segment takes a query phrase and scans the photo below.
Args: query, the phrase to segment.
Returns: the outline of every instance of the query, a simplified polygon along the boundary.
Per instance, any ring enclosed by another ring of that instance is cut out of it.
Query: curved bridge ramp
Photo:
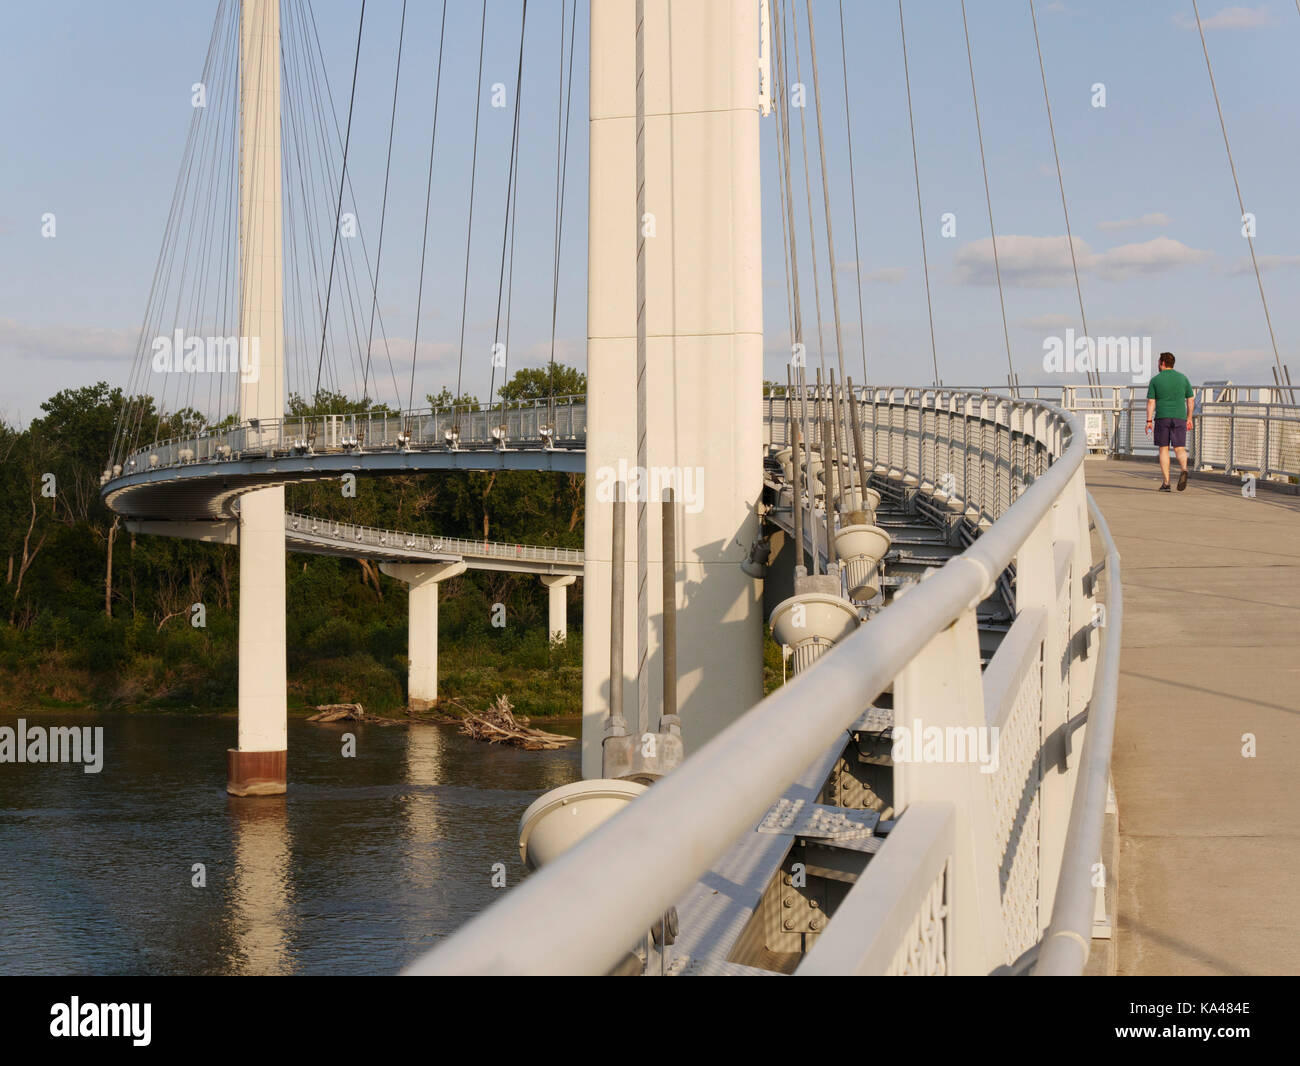
[[[394,476],[444,470],[546,470],[581,474],[585,469],[586,397],[565,397],[524,407],[475,411],[456,409],[420,410],[380,416],[337,415],[268,420],[161,441],[131,453],[101,475],[101,492],[111,509],[129,518],[159,521],[228,519],[235,516],[234,498],[257,489],[339,477],[345,474]]]
[[[363,526],[290,512],[285,515],[286,549],[290,551],[350,558],[364,558],[379,562],[464,562],[467,568],[547,575],[583,576],[583,551],[575,549],[449,537]],[[237,518],[209,521],[169,521],[127,520],[127,526],[132,532],[194,539],[213,543],[238,544],[238,522]]]

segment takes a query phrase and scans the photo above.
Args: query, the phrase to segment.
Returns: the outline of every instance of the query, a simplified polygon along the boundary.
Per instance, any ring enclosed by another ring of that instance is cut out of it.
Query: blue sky
[[[50,3],[12,9],[0,49],[0,312],[0,416],[26,421],[53,390],[103,379],[124,385],[140,328],[216,2]],[[1038,0],[1040,29],[1089,326],[1094,335],[1151,335],[1156,351],[1172,349],[1193,380],[1268,381],[1272,354],[1191,7],[1179,0]],[[904,0],[940,375],[949,383],[999,382],[1006,376],[1004,348],[958,0]],[[1044,338],[1080,326],[1028,6],[1020,0],[970,0],[967,4],[1014,361],[1023,382],[1041,381]],[[845,0],[868,373],[880,384],[929,381],[931,357],[896,3]],[[1300,272],[1300,223],[1292,204],[1300,159],[1295,100],[1300,89],[1300,14],[1291,2],[1203,6],[1209,47],[1247,208],[1256,215],[1264,282],[1284,362],[1300,337],[1300,308],[1292,297]],[[451,3],[415,396],[456,381],[480,4]],[[535,0],[529,5],[511,364],[541,365],[549,353],[559,1]],[[408,6],[379,304],[404,389],[413,336],[439,4],[412,0]],[[492,82],[514,83],[520,0],[489,0],[466,336],[466,389],[487,394],[512,111],[488,106]],[[401,2],[372,0],[367,4],[349,165],[372,254],[377,233]],[[814,0],[847,364],[861,368],[837,2]],[[581,0],[556,348],[561,359],[582,365],[585,332],[586,0]],[[783,380],[789,341],[772,120],[763,119],[766,375]],[[347,100],[360,4],[354,0],[313,0],[336,102]],[[835,360],[815,138],[810,149],[828,364]],[[814,366],[817,358],[806,218],[801,233],[805,333]],[[805,81],[810,84],[804,7],[799,5]],[[45,212],[56,214],[57,236],[40,235]],[[940,236],[944,213],[956,215],[956,237]],[[1092,107],[1094,83],[1105,84],[1106,108]],[[803,196],[796,114],[796,195]],[[380,380],[378,398],[393,399],[394,384]]]

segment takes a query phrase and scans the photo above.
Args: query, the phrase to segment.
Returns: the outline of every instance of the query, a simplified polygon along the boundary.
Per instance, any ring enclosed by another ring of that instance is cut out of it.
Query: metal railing
[[[995,774],[972,764],[907,763],[895,767],[896,824],[820,937],[831,946],[806,958],[810,971],[989,973],[1014,963],[1042,938],[1062,863],[1075,771],[1065,747],[1092,690],[1090,552],[1080,418],[1042,403],[947,389],[871,390],[863,420],[878,473],[977,520],[983,531],[973,544],[900,597],[808,669],[754,707],[621,812],[408,968],[411,973],[604,973],[730,848],[754,829],[774,801],[893,684],[895,720],[959,729],[997,728],[1004,738]],[[1014,565],[1017,618],[982,674],[976,609]],[[779,444],[785,414],[768,407],[769,434]]]
[[[1089,494],[1089,511],[1105,552],[1102,568],[1106,577],[1106,633],[1099,650],[1096,679],[1087,714],[1088,727],[1081,754],[1051,924],[1041,946],[1033,973],[1037,976],[1076,976],[1081,974],[1089,956],[1097,892],[1093,870],[1100,857],[1111,774],[1110,763],[1117,712],[1123,612],[1123,600],[1119,553],[1103,515]],[[1110,873],[1103,863],[1102,869],[1108,878]]]
[[[1193,428],[1186,437],[1192,468],[1233,474],[1252,473],[1262,478],[1300,480],[1300,405],[1291,402],[1292,391],[1271,386],[1223,384],[1195,386]],[[1072,385],[1018,385],[1014,387],[957,388],[940,390],[962,393],[981,393],[1011,401],[1040,401],[1080,415],[1089,449],[1119,456],[1152,456],[1157,450],[1145,431],[1147,384],[1088,386]],[[876,387],[859,390],[861,396],[915,394],[923,391],[914,387]],[[764,396],[765,404],[782,403],[784,390],[779,388]]]
[[[440,536],[356,525],[286,511],[285,524],[287,533],[337,542],[342,549],[359,546],[389,552],[400,558],[405,552],[498,560],[503,562],[549,564],[580,573],[585,554],[579,549],[518,544]]]
[[[402,450],[456,450],[566,448],[581,446],[587,436],[585,395],[533,400],[513,406],[485,408],[475,405],[420,409],[397,413],[323,415],[258,421],[162,440],[128,454],[104,473],[103,483],[144,470],[239,459]]]

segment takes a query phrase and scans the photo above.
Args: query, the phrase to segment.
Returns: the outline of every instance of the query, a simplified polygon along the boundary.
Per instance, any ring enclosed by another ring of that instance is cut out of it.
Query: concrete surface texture
[[[1125,621],[1113,773],[1120,814],[1118,974],[1126,975],[1291,974],[1300,973],[1300,917],[1295,890],[1300,872],[1300,498],[1259,488],[1254,499],[1232,484],[1193,479],[1185,492],[1160,493],[1156,463],[1088,462],[1086,480],[1113,533],[1122,561]]]

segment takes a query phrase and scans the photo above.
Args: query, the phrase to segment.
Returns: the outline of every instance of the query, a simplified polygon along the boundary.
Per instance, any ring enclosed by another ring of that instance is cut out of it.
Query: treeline
[[[61,391],[41,405],[42,415],[23,428],[0,421],[0,553],[6,573],[0,600],[0,706],[8,710],[50,706],[234,708],[237,701],[238,548],[134,533],[101,501],[99,484],[125,397],[102,383]],[[300,704],[358,700],[374,710],[393,710],[405,704],[407,633],[406,587],[368,562],[291,553],[287,561],[287,633],[291,703]],[[440,588],[440,695],[479,705],[504,692],[523,714],[576,713],[579,709],[581,585],[570,588],[570,639],[562,649],[548,645],[546,592],[532,576],[472,570]],[[566,547],[583,546],[583,477],[542,472],[448,472],[418,476],[358,479],[354,496],[344,496],[337,480],[288,487],[289,509],[340,521],[419,532]],[[142,401],[138,440],[164,439],[203,425],[193,410],[160,416],[148,398]],[[309,401],[293,396],[290,413],[307,415],[378,410],[372,404],[325,392]],[[550,395],[553,375],[544,369],[519,371],[502,390],[508,403]],[[555,394],[584,391],[585,377],[570,368],[556,367]],[[492,626],[493,604],[505,604],[505,627]]]

